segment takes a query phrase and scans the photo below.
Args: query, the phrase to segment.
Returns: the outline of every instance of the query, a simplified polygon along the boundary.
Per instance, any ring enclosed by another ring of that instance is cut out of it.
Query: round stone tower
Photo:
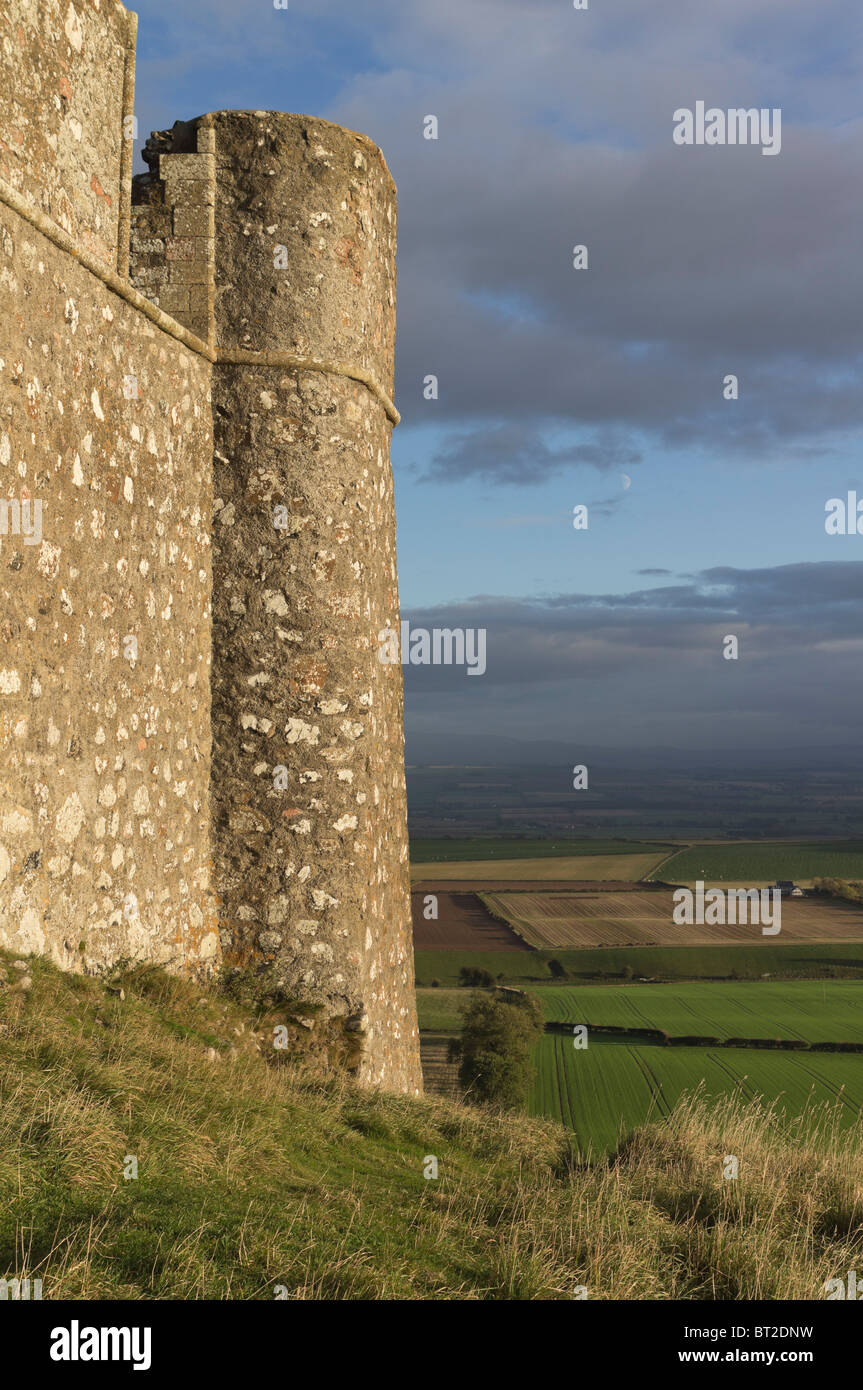
[[[394,503],[390,456],[395,310],[396,198],[394,184],[379,149],[365,137],[324,121],[279,113],[225,111],[192,123],[211,192],[195,191],[199,212],[186,223],[195,247],[188,254],[191,308],[214,353],[212,396],[214,439],[212,774],[213,859],[225,961],[259,967],[288,994],[311,1004],[310,1025],[344,1033],[350,1062],[364,1082],[413,1093],[421,1089],[413,973],[404,769],[402,670],[379,659],[379,633],[399,626]],[[162,161],[173,168],[174,221],[188,170],[179,152]]]

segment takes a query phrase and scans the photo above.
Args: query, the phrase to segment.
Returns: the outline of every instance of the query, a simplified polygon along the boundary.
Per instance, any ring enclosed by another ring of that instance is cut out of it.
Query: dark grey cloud
[[[318,73],[322,95],[315,112],[368,132],[383,148],[400,190],[398,400],[406,423],[450,428],[434,466],[435,476],[533,482],[557,472],[566,461],[555,433],[567,426],[604,467],[603,431],[640,453],[646,444],[709,445],[722,454],[821,457],[838,434],[863,424],[859,327],[863,302],[858,229],[863,219],[863,119],[858,115],[863,12],[857,0],[689,0],[605,0],[580,14],[562,0],[365,0],[291,0],[290,10],[276,14],[267,0],[140,0],[142,42],[139,99],[143,124],[194,114],[181,100],[184,87],[220,86],[213,105],[291,107],[298,71]],[[779,106],[783,111],[782,152],[772,159],[748,148],[677,148],[671,143],[672,112],[699,99],[720,106]],[[740,377],[740,400],[724,403],[720,387],[727,372]],[[430,372],[440,377],[440,400],[425,402],[421,383]],[[438,142],[422,139],[422,118],[432,112],[441,122]],[[572,246],[589,246],[590,270],[572,270]]]
[[[660,742],[705,747],[705,731],[732,746],[753,741],[772,747],[791,746],[799,735],[814,743],[847,737],[856,745],[863,741],[859,717],[859,692],[863,675],[863,562],[830,562],[755,569],[712,568],[690,580],[626,594],[554,594],[538,600],[479,594],[455,605],[406,614],[413,627],[484,627],[487,632],[487,672],[471,678],[462,667],[406,667],[406,706],[411,728],[459,728],[518,737],[564,737],[571,727],[600,744]],[[739,639],[739,660],[723,659],[723,638],[731,633]]]
[[[547,443],[539,427],[527,427],[516,422],[506,422],[452,435],[433,458],[427,475],[427,479],[449,481],[471,475],[489,481],[526,485],[543,481],[575,465],[588,465],[603,471],[636,465],[641,459],[640,453],[624,443],[606,436],[583,444],[555,447]]]
[[[399,62],[396,72],[360,77],[339,105],[339,114],[380,140],[399,183],[401,211],[398,394],[405,421],[453,427],[435,462],[436,475],[536,479],[559,470],[553,446],[489,453],[484,419],[505,417],[524,435],[565,424],[579,431],[626,430],[667,446],[704,445],[737,455],[822,454],[838,433],[863,424],[859,325],[863,303],[858,231],[863,213],[863,123],[857,118],[861,15],[851,3],[833,3],[818,12],[798,0],[679,4],[611,3],[579,15],[559,4],[464,4],[405,5],[380,36],[381,51]],[[783,151],[771,159],[752,148],[677,148],[671,142],[672,112],[700,98],[711,104],[783,107]],[[422,116],[431,111],[440,117],[439,141],[421,139]],[[724,402],[721,383],[729,372],[740,378],[740,400]],[[440,400],[425,402],[421,382],[431,372],[440,379]],[[589,246],[590,270],[572,270],[573,245]]]

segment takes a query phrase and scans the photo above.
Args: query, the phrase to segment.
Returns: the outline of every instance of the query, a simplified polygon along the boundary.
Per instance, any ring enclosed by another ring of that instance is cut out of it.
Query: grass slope
[[[241,1007],[151,970],[124,975],[125,999],[98,980],[63,976],[47,961],[31,960],[32,988],[24,992],[5,952],[0,954],[10,982],[0,989],[0,1275],[42,1277],[44,1299],[270,1299],[279,1284],[295,1299],[571,1299],[575,1285],[587,1285],[590,1298],[806,1298],[823,1296],[823,1282],[863,1263],[862,1135],[799,1130],[793,1137],[751,1103],[709,1113],[695,1103],[680,1108],[661,1130],[644,1129],[630,1139],[615,1164],[578,1165],[567,1133],[553,1122],[478,1113],[444,1100],[415,1100],[359,1092],[347,1084],[321,1085],[290,1067],[266,1065]],[[719,1157],[739,1154],[741,1179],[723,1183]],[[422,1178],[424,1156],[440,1160],[438,1181]],[[138,1180],[122,1178],[126,1155],[138,1156]]]

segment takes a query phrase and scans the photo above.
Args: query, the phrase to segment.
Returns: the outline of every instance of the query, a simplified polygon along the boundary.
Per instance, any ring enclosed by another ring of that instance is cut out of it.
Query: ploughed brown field
[[[442,892],[429,887],[428,892],[434,892],[438,903],[438,920],[427,920],[423,915],[423,904],[427,892],[412,892],[412,907],[414,949],[423,950],[526,951],[530,949],[521,938],[504,923],[496,920],[475,893],[468,891],[452,891],[449,887]]]
[[[738,925],[676,925],[672,920],[673,900],[671,891],[654,892],[606,892],[590,894],[486,892],[483,897],[493,912],[507,919],[531,946],[539,949],[643,946],[686,946],[753,943],[767,940],[775,944],[863,941],[863,908],[835,901],[782,899],[780,934],[763,937],[760,924]]]

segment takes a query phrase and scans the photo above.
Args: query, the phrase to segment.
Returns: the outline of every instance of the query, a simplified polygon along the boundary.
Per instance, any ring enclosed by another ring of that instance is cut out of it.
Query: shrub
[[[526,1104],[534,1070],[531,1057],[532,1047],[543,1031],[542,1011],[537,1001],[528,994],[497,996],[475,994],[465,1012],[461,1041],[461,1061],[459,1080],[467,1099],[473,1103],[492,1103],[510,1111],[523,1108]]]
[[[461,968],[459,974],[460,985],[469,988],[491,988],[495,982],[490,971],[477,967],[466,967]]]

